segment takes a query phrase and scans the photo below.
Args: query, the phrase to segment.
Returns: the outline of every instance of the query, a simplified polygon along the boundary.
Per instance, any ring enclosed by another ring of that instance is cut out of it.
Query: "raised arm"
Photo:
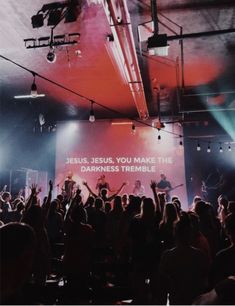
[[[83,181],[83,185],[87,188],[90,194],[96,198],[99,196],[93,192],[90,187],[86,181]]]
[[[151,179],[150,188],[151,188],[153,193],[156,206],[157,212],[158,210],[161,214],[162,213],[161,210],[160,202],[156,191],[157,184],[156,181],[152,180]]]
[[[64,219],[65,219],[65,223],[67,224],[69,220],[70,215],[74,207],[80,203],[79,201],[81,200],[81,190],[78,188],[73,199],[71,201],[68,209]]]
[[[43,203],[42,207],[44,214],[45,217],[47,217],[49,210],[52,197],[53,183],[51,179],[49,182],[49,190],[47,198],[48,199],[44,202],[46,203]]]
[[[127,183],[125,182],[123,182],[119,189],[114,193],[116,194],[114,194],[108,198],[108,201],[110,201],[116,197],[114,196],[116,196],[121,192],[123,188]]]
[[[34,196],[35,198],[37,194],[37,186],[36,184],[32,184],[31,188],[30,186],[31,192],[31,193],[29,197],[26,202],[25,207],[25,211],[29,209],[31,207],[33,200]]]

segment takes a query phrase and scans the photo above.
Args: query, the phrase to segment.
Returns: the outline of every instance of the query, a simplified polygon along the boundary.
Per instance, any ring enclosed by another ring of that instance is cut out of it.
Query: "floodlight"
[[[36,14],[38,15],[33,15],[31,18],[32,27],[34,28],[38,28],[43,26],[44,24],[44,15],[42,14]]]
[[[154,34],[153,36],[149,37],[147,43],[147,47],[149,55],[166,56],[168,56],[168,50],[169,46],[167,43],[167,35],[165,34]]]

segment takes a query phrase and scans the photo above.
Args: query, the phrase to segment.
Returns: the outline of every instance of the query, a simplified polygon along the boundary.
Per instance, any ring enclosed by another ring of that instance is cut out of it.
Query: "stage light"
[[[61,19],[61,15],[62,11],[60,10],[54,10],[50,11],[48,19],[48,21],[47,25],[50,26],[55,26],[59,23]]]
[[[94,113],[93,104],[95,102],[91,101],[91,107],[90,111],[89,120],[91,123],[95,122],[95,117]]]
[[[231,146],[229,144],[228,149],[228,151],[231,152],[232,150],[231,151]]]
[[[43,26],[44,24],[44,15],[42,14],[36,14],[38,15],[33,15],[31,18],[32,27],[34,28],[38,28]]]
[[[147,43],[147,47],[149,55],[162,56],[168,56],[168,50],[169,46],[167,43],[167,35],[165,34],[154,34],[153,36],[149,37]]]
[[[201,151],[201,147],[199,143],[197,145],[197,151]]]
[[[77,124],[74,122],[70,122],[68,126],[68,132],[70,132],[71,133],[76,131],[77,129]]]
[[[31,97],[36,98],[38,96],[36,83],[35,82],[35,73],[33,73],[33,75],[34,79],[32,84],[31,87]]]
[[[54,63],[56,60],[56,56],[55,52],[53,48],[51,48],[48,53],[47,56],[47,61],[50,63]]]
[[[67,23],[74,22],[77,20],[79,13],[80,15],[81,10],[81,6],[77,4],[76,3],[76,2],[69,7],[68,7],[65,17],[65,21],[63,22]]]
[[[161,135],[159,134],[158,136],[158,140],[161,140]]]

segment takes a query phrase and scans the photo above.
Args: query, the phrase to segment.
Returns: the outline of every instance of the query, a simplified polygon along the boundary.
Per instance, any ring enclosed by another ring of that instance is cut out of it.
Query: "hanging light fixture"
[[[210,142],[209,144],[208,142],[207,153],[210,153],[211,151]]]
[[[132,134],[135,134],[136,133],[136,129],[135,124],[132,124]]]
[[[233,151],[231,149],[231,145],[229,143],[228,150],[229,152]]]
[[[179,135],[180,139],[179,145],[182,146],[183,146],[182,135]]]
[[[95,118],[94,111],[93,107],[94,101],[91,101],[91,106],[90,110],[89,121],[93,123],[94,121],[95,123]]]
[[[197,151],[201,151],[201,147],[199,142],[198,141],[197,147]]]
[[[220,145],[219,152],[222,153],[223,153],[223,150],[221,142]]]
[[[158,138],[159,142],[161,139],[161,135],[159,133]],[[158,131],[160,132],[159,128]]]
[[[35,82],[35,76],[36,76],[34,72],[32,73],[33,75],[33,79],[34,77],[33,82],[31,86],[31,96],[32,98],[36,98],[38,96],[36,83]]]

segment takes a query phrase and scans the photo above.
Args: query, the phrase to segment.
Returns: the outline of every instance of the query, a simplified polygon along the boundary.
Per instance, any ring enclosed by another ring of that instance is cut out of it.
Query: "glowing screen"
[[[73,178],[81,187],[85,198],[88,194],[82,182],[86,180],[93,191],[97,192],[95,188],[98,179],[103,173],[112,190],[117,190],[123,182],[127,182],[121,193],[132,193],[135,181],[140,180],[145,190],[145,195],[152,197],[152,192],[149,186],[152,179],[160,182],[160,174],[164,173],[171,184],[172,188],[177,187],[171,191],[171,195],[178,195],[182,202],[183,207],[187,208],[187,204],[185,177],[184,148],[179,145],[180,139],[166,131],[182,134],[181,127],[176,124],[167,125],[164,130],[159,132],[157,130],[147,126],[137,126],[133,134],[131,122],[113,122],[100,120],[93,123],[80,121],[64,122],[57,125],[56,172],[56,185],[62,186],[65,179],[69,172],[73,172]],[[160,141],[158,138],[159,134],[161,137]]]

